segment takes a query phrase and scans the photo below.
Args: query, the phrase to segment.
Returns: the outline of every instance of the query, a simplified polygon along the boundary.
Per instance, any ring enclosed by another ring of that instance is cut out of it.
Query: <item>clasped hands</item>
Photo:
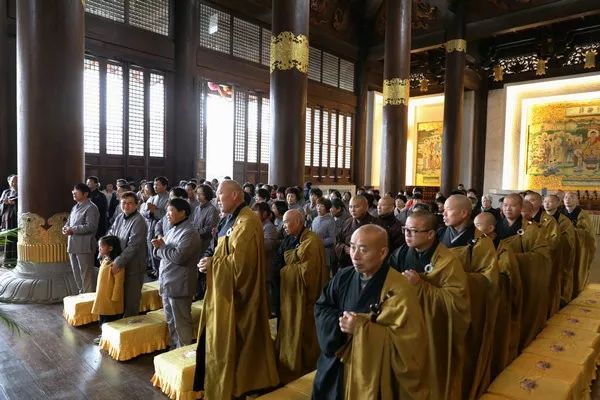
[[[403,276],[407,279],[410,284],[414,285],[418,285],[421,281],[422,280],[419,274],[415,271],[411,269],[403,272],[402,273]]]
[[[212,264],[212,257],[203,257],[199,262],[197,265],[198,269],[201,273],[206,273]]]
[[[62,229],[62,233],[65,235],[73,235],[74,232],[73,232],[72,228],[65,226]]]
[[[357,313],[353,312],[344,311],[341,317],[339,317],[339,325],[341,332],[349,334],[353,334],[358,320]]]
[[[165,243],[162,236],[158,236],[157,238],[151,240],[151,243],[154,248],[158,248],[164,245]]]

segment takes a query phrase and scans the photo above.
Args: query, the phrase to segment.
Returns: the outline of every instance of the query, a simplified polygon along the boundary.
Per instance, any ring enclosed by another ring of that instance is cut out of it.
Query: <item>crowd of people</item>
[[[373,398],[456,399],[478,398],[492,381],[539,333],[548,319],[586,286],[596,245],[588,214],[578,206],[577,194],[570,192],[542,196],[536,192],[510,193],[500,200],[501,208],[492,208],[492,197],[459,187],[446,198],[439,192],[431,202],[426,202],[421,190],[380,195],[379,191],[358,188],[355,195],[310,186],[294,187],[246,183],[242,185],[228,178],[222,181],[186,180],[171,188],[167,179],[161,176],[135,187],[123,179],[101,191],[97,177],[89,177],[86,184],[75,184],[72,194],[76,203],[62,232],[68,236],[68,252],[79,292],[97,291],[94,312],[101,315],[101,323],[138,314],[141,289],[146,275],[158,279],[173,348],[198,342],[194,390],[202,390],[208,399],[229,399],[278,387],[316,369],[313,399]],[[195,299],[204,299],[197,339],[192,336],[191,302]],[[268,319],[277,317],[277,336],[273,343]],[[96,285],[92,275],[97,252],[100,266]]]

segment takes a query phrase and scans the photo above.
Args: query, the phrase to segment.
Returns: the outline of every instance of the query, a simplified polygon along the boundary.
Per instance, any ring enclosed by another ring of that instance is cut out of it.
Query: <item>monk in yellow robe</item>
[[[327,285],[315,306],[315,315],[321,350],[312,396],[313,400],[362,399],[366,400],[431,399],[427,374],[428,352],[423,316],[415,288],[398,272],[384,262],[388,254],[387,232],[379,226],[368,224],[357,229],[350,238],[350,254],[352,266],[340,270]]]
[[[249,392],[276,386],[279,382],[273,343],[270,335],[265,279],[262,224],[257,216],[244,202],[243,190],[237,182],[225,179],[219,186],[217,194],[223,213],[227,215],[218,225],[218,240],[213,257],[203,257],[198,264],[200,272],[206,274],[206,292],[200,320],[194,387],[194,391],[204,391],[204,397],[209,400],[229,400]]]
[[[579,206],[579,201],[576,192],[567,192],[564,197],[564,206],[563,213],[572,223],[576,230],[577,244],[577,249],[574,276],[573,297],[575,297],[588,285],[590,267],[594,257],[596,249],[595,240],[595,233],[592,226],[589,214]]]
[[[423,311],[429,346],[429,364],[430,370],[428,376],[432,399],[449,400],[462,399],[462,388],[463,370],[465,362],[465,338],[470,325],[471,312],[467,277],[460,262],[447,247],[437,241],[436,229],[438,220],[435,215],[425,211],[415,211],[408,217],[404,230],[406,243],[391,254],[389,262],[391,266],[400,271],[417,290],[418,297]]]
[[[293,209],[286,212],[283,217],[284,228],[288,236],[283,241],[275,258],[276,267],[280,269],[280,315],[276,343],[276,350],[279,362],[279,373],[282,384],[296,379],[315,369],[320,352],[318,344],[314,316],[314,305],[329,277],[329,270],[326,264],[324,245],[317,234],[304,228],[304,218],[298,210]]]
[[[498,222],[496,228],[499,251],[505,248],[512,250],[516,257],[523,288],[522,314],[520,330],[519,351],[525,348],[537,335],[543,328],[546,320],[550,299],[550,293],[548,289],[551,281],[552,265],[546,241],[539,225],[533,222],[524,220],[521,214],[523,203],[522,197],[514,193],[506,196],[503,201],[502,208],[504,218]]]
[[[560,199],[555,195],[548,195],[543,199],[543,204],[546,214],[557,221],[560,233],[560,237],[559,244],[560,248],[559,255],[559,261],[561,276],[561,307],[566,305],[573,299],[573,275],[575,266],[577,249],[577,239],[575,229],[573,225],[569,219],[559,211]]]

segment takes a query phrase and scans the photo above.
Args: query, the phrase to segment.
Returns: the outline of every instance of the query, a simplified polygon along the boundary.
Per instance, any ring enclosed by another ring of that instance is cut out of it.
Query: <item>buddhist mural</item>
[[[600,186],[600,99],[591,101],[561,102],[532,105],[527,108],[527,138],[526,169],[527,187],[533,189],[545,188],[554,189],[583,189]]]
[[[442,121],[434,122],[422,122],[417,124],[417,137],[416,156],[415,181],[417,186],[440,186],[441,164],[442,128]]]

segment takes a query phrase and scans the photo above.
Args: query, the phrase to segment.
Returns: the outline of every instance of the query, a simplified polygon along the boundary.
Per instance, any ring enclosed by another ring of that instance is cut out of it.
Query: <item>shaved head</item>
[[[239,205],[240,206],[244,201],[244,193],[242,188],[239,183],[233,180],[223,180],[219,185],[217,191],[218,201],[220,205],[221,209],[224,213],[229,214],[233,213]]]
[[[526,194],[524,198],[525,200],[530,202],[533,208],[533,211],[535,215],[539,210],[542,205],[542,196],[536,192],[531,191]]]
[[[391,197],[386,195],[378,201],[377,207],[378,215],[383,216],[381,215],[386,215],[390,214],[394,211],[395,205],[395,200]]]
[[[477,215],[474,220],[474,224],[477,229],[487,236],[489,236],[493,233],[495,229],[496,219],[492,213],[484,212]]]
[[[547,195],[546,197],[545,195],[543,202],[543,206],[545,210],[548,214],[553,215],[555,214],[560,204],[560,198],[556,195]]]
[[[460,194],[456,194],[451,196],[445,201],[443,215],[445,226],[450,226],[460,230],[469,222],[472,209],[472,205],[471,201],[467,196]]]
[[[366,235],[370,237],[371,242],[379,248],[383,247],[387,247],[388,243],[388,236],[387,231],[383,228],[377,225],[372,224],[368,224],[360,227],[353,233],[351,240],[355,239],[355,236],[362,235]]]
[[[533,205],[530,201],[526,200],[523,200],[523,204],[521,210],[521,214],[523,218],[527,220],[531,220],[533,218],[534,214],[534,209]]]
[[[288,220],[293,221],[291,220],[296,221],[301,223],[303,221],[303,217],[299,210],[297,209],[292,209],[287,211],[286,211],[284,215],[284,219],[287,217]]]
[[[578,205],[579,201],[578,197],[576,192],[571,191],[569,191],[565,193],[563,201],[564,201],[564,204],[567,209],[573,209]]]
[[[368,203],[367,198],[361,195],[357,195],[352,197],[349,204],[349,211],[352,217],[359,220],[367,214],[368,210]]]
[[[237,192],[242,193],[243,191],[242,187],[237,181],[233,180],[223,180],[220,185],[221,187],[233,192]]]
[[[286,211],[283,217],[283,225],[285,230],[288,235],[297,236],[302,231],[304,220],[303,216],[298,209],[292,209],[287,211]]]
[[[519,194],[515,193],[510,193],[504,197],[504,201],[509,200],[511,200],[517,202],[519,206],[522,206],[523,204],[523,199]]]
[[[388,238],[386,230],[379,226],[371,224],[367,224],[360,227],[353,233],[350,242],[350,256],[355,270],[364,276],[369,277],[373,276],[381,267],[388,254]]]

